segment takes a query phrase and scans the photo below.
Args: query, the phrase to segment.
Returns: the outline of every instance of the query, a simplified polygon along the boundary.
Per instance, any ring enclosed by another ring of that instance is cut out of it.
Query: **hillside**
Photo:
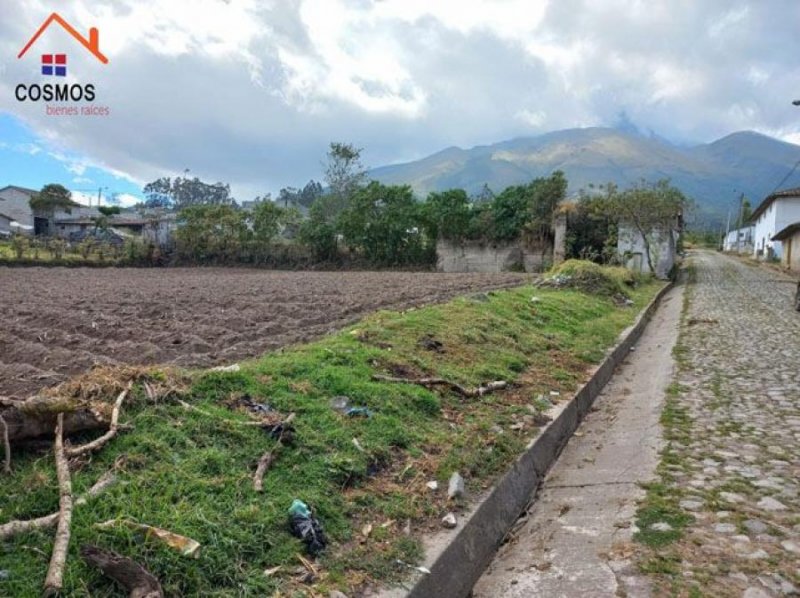
[[[383,183],[410,184],[418,195],[454,187],[462,187],[475,194],[486,184],[494,191],[541,176],[545,176],[558,169],[563,170],[569,179],[571,194],[592,183],[614,182],[624,187],[643,178],[652,181],[667,177],[698,203],[702,219],[721,218],[742,192],[756,205],[771,191],[800,159],[800,147],[753,132],[738,132],[708,144],[686,147],[675,146],[663,139],[610,128],[587,128],[557,131],[534,137],[520,138],[468,149],[452,147],[417,161],[374,169],[370,175]],[[785,184],[800,184],[800,169]]]

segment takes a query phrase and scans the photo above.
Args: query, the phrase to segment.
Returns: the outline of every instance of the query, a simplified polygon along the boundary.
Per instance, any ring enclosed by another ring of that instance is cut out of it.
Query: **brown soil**
[[[166,363],[182,366],[208,366],[234,362],[289,344],[307,341],[349,324],[365,314],[384,308],[400,309],[443,301],[458,295],[523,284],[531,277],[518,274],[455,274],[391,272],[288,272],[216,268],[122,269],[0,268],[0,395],[24,397],[99,363],[143,364]]]

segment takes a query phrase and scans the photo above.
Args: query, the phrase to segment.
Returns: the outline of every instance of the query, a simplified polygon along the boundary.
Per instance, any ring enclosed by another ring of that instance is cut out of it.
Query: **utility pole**
[[[102,187],[98,189],[97,207],[98,206],[99,208],[101,201],[101,197]]]
[[[723,250],[725,250],[725,244],[727,240],[728,236],[730,232],[730,225],[731,211],[729,207],[727,218],[725,230],[725,235],[723,239]]]
[[[736,234],[736,246],[737,254],[741,253],[740,252],[741,233],[743,213],[744,195],[742,192],[740,195],[740,201],[738,221],[737,229]]]

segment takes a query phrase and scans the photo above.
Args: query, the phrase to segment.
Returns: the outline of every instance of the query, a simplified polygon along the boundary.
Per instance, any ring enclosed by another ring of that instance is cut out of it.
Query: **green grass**
[[[209,372],[196,375],[185,400],[223,418],[246,418],[221,404],[233,393],[246,393],[285,414],[296,412],[295,444],[284,447],[265,477],[265,492],[255,493],[251,478],[256,462],[274,443],[264,432],[186,410],[172,402],[149,403],[139,388],[124,406],[122,420],[134,426],[73,472],[74,493],[87,489],[122,453],[128,456],[121,483],[75,511],[65,583],[66,596],[119,596],[122,591],[82,563],[77,549],[87,542],[115,550],[144,564],[162,581],[166,595],[243,596],[300,591],[294,576],[304,547],[288,531],[287,510],[294,497],[308,502],[324,524],[332,544],[318,563],[322,572],[314,590],[324,596],[332,587],[356,593],[372,581],[389,582],[405,579],[409,571],[394,561],[416,562],[421,558],[420,532],[433,527],[448,509],[443,488],[453,470],[461,471],[471,492],[487,486],[524,448],[535,428],[519,433],[508,428],[528,413],[538,394],[559,390],[564,398],[581,383],[589,364],[598,362],[662,284],[651,282],[631,290],[634,308],[617,307],[611,299],[576,292],[527,287],[488,293],[488,300],[462,298],[443,305],[397,313],[382,311],[347,329],[310,344],[287,348],[247,363],[236,373]],[[0,484],[0,522],[49,514],[57,509],[58,498],[51,452],[15,451],[13,475]],[[38,596],[47,569],[53,531],[22,534],[0,545],[0,568],[9,571],[9,580],[0,581],[0,595]],[[469,386],[499,378],[516,382],[513,388],[473,400],[412,385],[372,382],[372,373],[393,373],[440,375]],[[203,545],[200,559],[187,559],[124,528],[98,530],[93,524],[119,517],[164,528],[194,538]],[[371,418],[348,418],[330,408],[330,398],[346,394],[352,405],[369,407]],[[426,350],[418,342],[427,334],[443,343],[443,353]],[[440,491],[432,494],[423,487],[429,479],[439,479]],[[407,518],[412,520],[412,538],[400,532]],[[374,526],[368,540],[359,534],[366,522]],[[279,573],[267,578],[264,569],[284,565]]]

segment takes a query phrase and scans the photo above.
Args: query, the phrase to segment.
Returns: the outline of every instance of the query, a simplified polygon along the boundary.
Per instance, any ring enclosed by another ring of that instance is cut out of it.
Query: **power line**
[[[788,174],[782,179],[770,193],[770,195],[776,192],[791,176],[800,165],[800,160],[798,160],[790,170]]]

